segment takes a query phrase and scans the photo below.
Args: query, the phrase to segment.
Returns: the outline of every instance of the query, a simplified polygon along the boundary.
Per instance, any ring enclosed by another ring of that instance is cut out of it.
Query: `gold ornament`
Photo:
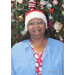
[[[61,13],[64,17],[64,11],[63,11]]]
[[[55,36],[57,36],[56,33]]]
[[[60,33],[58,32],[60,31],[56,30],[57,33]]]
[[[51,20],[53,23],[54,18],[50,13],[49,20]]]
[[[21,22],[23,21],[23,14],[18,17],[18,21]]]
[[[56,21],[54,24],[54,27],[57,33],[59,33],[59,32],[62,28],[62,24],[60,22]]]

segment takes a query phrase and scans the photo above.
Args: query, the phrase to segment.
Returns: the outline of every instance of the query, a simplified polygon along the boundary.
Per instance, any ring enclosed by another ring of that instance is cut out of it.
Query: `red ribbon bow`
[[[51,11],[49,12],[53,14],[54,12],[54,7],[52,10],[50,7],[49,11]]]

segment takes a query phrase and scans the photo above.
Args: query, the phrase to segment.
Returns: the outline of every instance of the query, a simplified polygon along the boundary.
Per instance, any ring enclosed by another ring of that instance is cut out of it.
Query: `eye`
[[[38,21],[38,24],[42,24],[43,22],[42,21]]]
[[[33,24],[35,23],[31,22],[27,25],[35,25]]]

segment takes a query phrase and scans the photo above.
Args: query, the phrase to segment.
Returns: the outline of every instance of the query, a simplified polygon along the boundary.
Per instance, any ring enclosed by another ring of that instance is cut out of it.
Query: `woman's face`
[[[33,38],[37,38],[44,37],[45,30],[46,28],[45,24],[43,20],[39,18],[33,18],[35,19],[31,19],[28,23],[28,30],[30,34],[31,37]]]

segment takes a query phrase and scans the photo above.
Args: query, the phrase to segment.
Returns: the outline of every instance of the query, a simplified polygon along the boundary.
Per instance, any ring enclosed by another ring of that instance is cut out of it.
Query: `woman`
[[[22,39],[23,41],[20,42],[13,46],[12,50],[11,51],[11,75],[64,75],[64,47],[63,43],[57,40],[50,38],[47,37],[47,20],[45,15],[43,11],[41,10],[33,9],[35,10],[31,10],[26,13],[25,18],[25,28],[23,32],[21,33],[24,34],[25,34]]]

